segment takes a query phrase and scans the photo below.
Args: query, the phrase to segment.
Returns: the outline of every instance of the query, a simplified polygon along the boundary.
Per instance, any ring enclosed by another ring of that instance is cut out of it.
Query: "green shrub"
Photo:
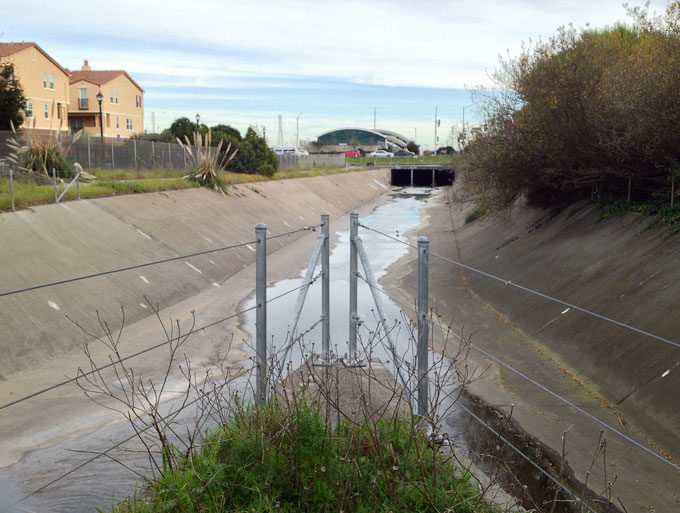
[[[375,512],[380,511],[407,512],[451,511],[462,513],[499,511],[481,500],[467,473],[454,468],[450,459],[429,443],[429,439],[409,418],[399,417],[375,423],[354,424],[344,419],[334,428],[326,421],[317,406],[301,401],[289,408],[282,407],[275,402],[260,408],[237,409],[231,419],[202,442],[202,448],[188,459],[185,468],[165,476],[151,485],[156,496],[148,502],[129,500],[121,504],[117,511],[180,512],[192,511],[211,512],[257,511],[262,512]]]
[[[260,165],[257,169],[257,174],[263,175],[264,176],[271,177],[275,174],[276,170],[274,166],[270,163],[265,163]]]
[[[468,224],[482,217],[488,213],[490,209],[487,205],[481,204],[477,204],[471,211],[466,214],[465,219],[465,223]]]

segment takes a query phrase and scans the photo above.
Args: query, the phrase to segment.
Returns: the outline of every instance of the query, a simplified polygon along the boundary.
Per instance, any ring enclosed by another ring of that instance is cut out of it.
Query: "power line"
[[[572,402],[546,387],[485,350],[474,344],[464,337],[453,332],[450,327],[443,324],[438,320],[432,319],[433,322],[463,343],[505,368],[562,402],[573,408],[581,414],[587,417],[596,423],[618,435],[625,440],[634,445],[675,469],[680,471],[680,467],[672,462],[641,444],[627,435],[610,426],[610,425],[584,410]],[[377,290],[381,292],[395,303],[406,304],[395,299],[384,291],[379,288]],[[414,308],[406,306],[408,309],[417,313]]]
[[[557,303],[567,307],[616,325],[675,347],[680,348],[680,343],[674,342],[670,340],[605,316],[559,299],[542,293],[500,277],[494,275],[430,251],[430,255],[458,266],[465,269],[479,274],[532,294]],[[417,246],[362,224],[358,225],[362,227],[417,250]]]

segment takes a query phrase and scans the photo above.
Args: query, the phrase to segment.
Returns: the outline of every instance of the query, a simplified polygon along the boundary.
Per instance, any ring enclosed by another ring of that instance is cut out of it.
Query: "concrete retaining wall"
[[[0,214],[0,291],[6,291],[253,240],[255,223],[266,222],[271,235],[287,232],[299,227],[318,223],[320,211],[326,210],[333,216],[344,214],[388,191],[386,170],[369,171],[283,181],[246,184],[232,187],[228,196],[200,189],[114,197],[43,206],[14,213]],[[145,294],[152,303],[167,307],[221,282],[254,260],[254,246],[239,248],[18,294],[0,297],[0,379],[81,345],[88,340],[65,316],[90,319],[95,308],[105,318],[119,316],[121,306],[125,309],[126,325],[149,315],[151,310],[142,306]],[[268,251],[272,252],[294,241],[306,232],[268,241]],[[100,335],[102,329],[90,322],[86,328]]]

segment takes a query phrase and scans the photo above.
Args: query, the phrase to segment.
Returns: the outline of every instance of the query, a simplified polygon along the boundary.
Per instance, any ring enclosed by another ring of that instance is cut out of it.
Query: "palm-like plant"
[[[197,132],[193,133],[193,146],[187,135],[184,142],[178,138],[176,139],[189,156],[191,164],[191,169],[190,173],[181,178],[185,180],[194,180],[200,186],[209,187],[222,193],[226,192],[227,186],[220,174],[234,157],[238,151],[237,149],[230,153],[231,143],[229,143],[225,151],[221,152],[224,141],[220,140],[216,148],[211,147],[211,130],[204,136]]]

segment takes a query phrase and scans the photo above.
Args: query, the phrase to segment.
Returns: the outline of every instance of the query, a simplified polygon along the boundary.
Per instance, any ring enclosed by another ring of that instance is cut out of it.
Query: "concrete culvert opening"
[[[455,177],[455,173],[453,169],[449,168],[430,166],[412,166],[408,167],[396,167],[391,169],[391,185],[398,186],[445,186],[452,185]]]

